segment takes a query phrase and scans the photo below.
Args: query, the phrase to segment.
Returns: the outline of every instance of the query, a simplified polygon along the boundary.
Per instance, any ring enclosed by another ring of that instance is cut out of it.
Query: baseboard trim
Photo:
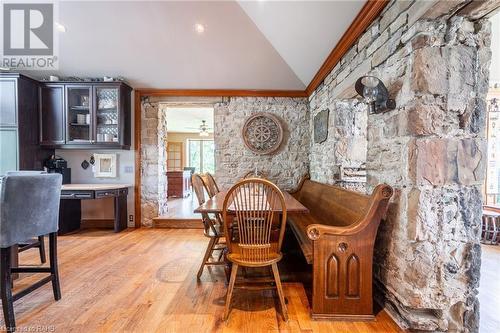
[[[376,317],[372,314],[362,315],[337,314],[319,314],[311,313],[311,318],[314,320],[324,320],[345,321],[374,321]]]
[[[153,219],[153,228],[161,228],[182,229],[203,229],[203,224],[201,219],[182,219],[166,218],[158,217]]]
[[[80,228],[83,229],[92,229],[99,228],[114,229],[114,219],[82,219]]]

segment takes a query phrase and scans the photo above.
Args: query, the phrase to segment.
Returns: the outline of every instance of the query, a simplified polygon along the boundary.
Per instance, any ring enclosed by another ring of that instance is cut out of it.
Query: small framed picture
[[[104,178],[116,178],[117,160],[117,154],[94,154],[95,163],[94,165],[95,169],[94,174],[95,177]]]

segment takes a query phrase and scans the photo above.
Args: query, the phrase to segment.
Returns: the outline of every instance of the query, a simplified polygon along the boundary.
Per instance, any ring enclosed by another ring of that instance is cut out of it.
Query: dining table
[[[226,195],[228,191],[219,191],[216,195],[209,199],[204,203],[194,210],[194,213],[223,214],[223,206]],[[286,211],[287,214],[308,214],[310,210],[287,192],[281,192],[283,193]],[[224,260],[226,263],[224,269],[227,281],[229,281],[229,277],[231,269],[231,263],[227,260],[226,255],[227,253],[227,249],[224,253]],[[282,213],[282,208],[279,200],[276,200],[274,205],[273,210],[278,213]],[[231,205],[228,210],[231,210]]]
[[[223,214],[223,205],[225,197],[226,197],[227,191],[221,191],[194,210],[194,214],[195,213]],[[285,205],[287,214],[308,214],[310,210],[287,192],[282,192],[284,197]],[[277,199],[274,211],[278,212],[282,212],[282,208]]]

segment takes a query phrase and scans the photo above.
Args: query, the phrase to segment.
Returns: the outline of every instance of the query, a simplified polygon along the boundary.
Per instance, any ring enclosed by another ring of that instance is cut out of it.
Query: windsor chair
[[[204,181],[206,186],[207,192],[210,198],[213,198],[216,194],[220,192],[219,188],[212,175],[213,174],[211,174],[207,172],[205,175],[205,177]]]
[[[229,315],[232,295],[239,267],[271,267],[282,310],[284,321],[289,320],[277,264],[282,259],[281,249],[286,223],[286,208],[283,194],[276,185],[267,180],[256,178],[249,178],[239,182],[228,191],[223,204],[223,217],[225,234],[232,237],[225,237],[228,248],[227,258],[232,264],[230,279],[226,299],[224,317],[226,321]],[[233,226],[237,229],[234,233],[229,231]]]
[[[226,263],[222,260],[223,252],[225,248],[225,244],[221,242],[221,238],[224,237],[223,228],[220,224],[217,224],[215,220],[210,217],[208,213],[202,211],[202,220],[204,227],[204,236],[210,239],[202,262],[197,274],[199,280],[206,265],[225,265]],[[194,192],[198,200],[199,205],[205,204],[205,183],[199,174],[193,174],[191,179]],[[214,251],[220,251],[217,261],[209,260],[213,255]]]

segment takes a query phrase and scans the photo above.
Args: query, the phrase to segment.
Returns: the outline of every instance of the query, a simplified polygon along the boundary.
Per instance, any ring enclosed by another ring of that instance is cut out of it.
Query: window
[[[204,140],[188,139],[188,165],[195,168],[195,172],[199,173],[203,173],[208,172],[213,174],[215,171],[214,144],[214,140]]]

